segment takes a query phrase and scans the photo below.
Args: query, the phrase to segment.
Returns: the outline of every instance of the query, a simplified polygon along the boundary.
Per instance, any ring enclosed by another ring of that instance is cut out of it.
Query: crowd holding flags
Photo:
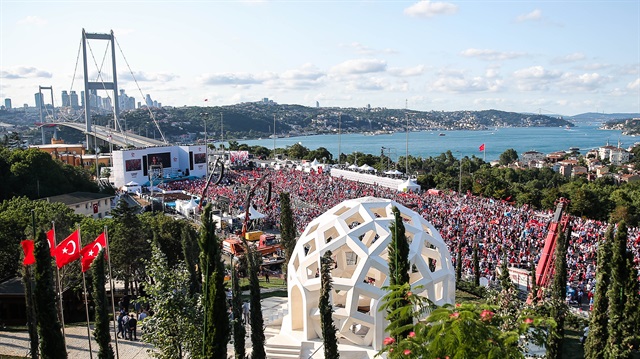
[[[92,358],[91,346],[91,342],[89,330],[89,319],[86,283],[85,282],[85,273],[90,267],[96,257],[102,252],[108,261],[111,291],[112,310],[115,310],[113,294],[113,279],[111,275],[111,265],[109,260],[107,231],[106,226],[102,233],[93,241],[81,248],[80,229],[75,230],[65,239],[56,245],[55,232],[55,225],[53,228],[46,233],[51,255],[55,259],[58,270],[80,258],[84,286],[85,298],[85,305],[87,313],[87,333],[89,340],[89,351]],[[34,240],[29,239],[21,241],[24,254],[23,265],[28,266],[35,264],[36,260],[34,254]],[[56,271],[56,280],[58,288],[60,291],[59,276],[59,272]],[[60,313],[62,313],[62,292],[59,291],[60,302]],[[115,335],[116,354],[119,358],[118,351],[117,335]],[[62,328],[64,336],[64,317],[62,317]],[[114,332],[116,330],[114,321]]]

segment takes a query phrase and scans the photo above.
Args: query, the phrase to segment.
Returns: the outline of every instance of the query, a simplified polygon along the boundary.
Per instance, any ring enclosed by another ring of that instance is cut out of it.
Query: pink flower
[[[391,337],[388,337],[384,339],[383,342],[384,345],[391,345],[395,343],[395,339]]]
[[[450,318],[457,319],[459,316],[459,312],[455,312],[450,314]]]
[[[456,303],[455,306],[457,308],[458,308],[462,305],[460,303]]]
[[[405,349],[403,353],[405,355],[409,355],[411,354],[411,350],[407,349]]]
[[[416,336],[414,335],[416,335],[414,331],[411,331],[408,335],[408,337],[412,338]]]
[[[484,320],[491,320],[495,313],[491,311],[487,310],[483,310],[480,315],[481,319]]]
[[[525,324],[532,324],[534,322],[532,318],[526,318],[524,321]]]

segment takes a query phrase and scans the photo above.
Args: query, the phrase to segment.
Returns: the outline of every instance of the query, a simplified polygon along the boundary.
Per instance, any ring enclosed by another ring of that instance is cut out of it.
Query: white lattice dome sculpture
[[[410,274],[410,282],[413,288],[420,286],[422,290],[414,288],[413,293],[425,296],[437,305],[452,304],[455,299],[455,276],[449,252],[442,238],[432,225],[417,213],[393,201],[370,196],[342,202],[311,222],[298,240],[295,249],[288,266],[289,329],[293,331],[302,331],[307,340],[322,337],[318,305],[321,292],[319,273],[321,256],[330,249],[336,266],[331,272],[333,280],[332,302],[334,306],[334,323],[338,329],[338,337],[358,346],[371,346],[376,350],[381,349],[387,324],[385,320],[386,312],[379,312],[380,300],[386,292],[381,288],[389,284],[388,247],[392,237],[389,227],[394,220],[392,207],[398,207],[404,222],[406,236],[410,244],[409,261],[416,272]]]

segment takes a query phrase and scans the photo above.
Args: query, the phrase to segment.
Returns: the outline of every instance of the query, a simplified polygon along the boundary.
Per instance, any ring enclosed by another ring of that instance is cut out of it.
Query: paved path
[[[0,359],[6,356],[26,357],[29,352],[29,337],[27,331],[11,332],[0,329]],[[87,331],[86,326],[67,326],[65,334],[67,345],[69,359],[88,359],[89,345],[87,339]],[[286,298],[279,298],[275,297],[262,300],[262,307],[266,326],[265,331],[265,335],[266,339],[276,334],[279,328],[279,324],[276,328],[269,324],[278,324],[283,314],[282,307],[286,302]],[[148,351],[153,349],[152,346],[139,340],[137,341],[131,341],[120,339],[118,341],[118,349],[120,358],[125,359],[144,359],[151,358]],[[245,345],[249,354],[252,347],[250,339],[250,326],[246,325],[248,336],[247,335]],[[92,336],[91,342],[93,357],[97,359],[97,352],[98,346]],[[233,343],[228,343],[228,354],[233,356]],[[112,336],[112,346],[115,352],[115,344]],[[140,332],[138,332],[138,339],[142,338]]]

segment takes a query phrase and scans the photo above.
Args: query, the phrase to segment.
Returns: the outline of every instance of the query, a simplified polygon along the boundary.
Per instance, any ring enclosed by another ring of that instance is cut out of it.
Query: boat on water
[[[446,136],[446,134],[444,133],[439,133],[439,136]]]
[[[572,151],[578,151],[581,149],[578,147],[570,147],[569,150]]]

